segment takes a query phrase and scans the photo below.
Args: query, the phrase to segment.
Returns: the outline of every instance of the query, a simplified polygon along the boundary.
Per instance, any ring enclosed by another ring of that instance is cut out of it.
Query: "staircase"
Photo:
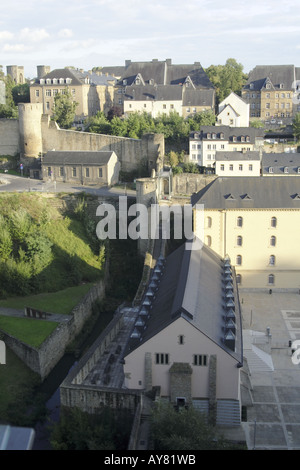
[[[259,338],[263,339],[264,335],[250,330],[244,330],[243,334],[244,346],[244,355],[247,361],[250,373],[257,372],[265,372],[274,371],[274,368],[271,355],[254,344],[252,343],[257,342],[258,337]],[[264,346],[262,341],[262,347]]]

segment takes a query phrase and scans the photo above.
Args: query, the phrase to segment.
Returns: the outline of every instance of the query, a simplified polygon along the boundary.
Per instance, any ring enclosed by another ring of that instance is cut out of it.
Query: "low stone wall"
[[[43,381],[57,363],[64,355],[66,346],[77,336],[86,320],[89,318],[92,312],[92,306],[95,301],[104,297],[105,293],[105,281],[100,281],[92,287],[77,306],[71,312],[69,321],[63,323],[59,323],[57,327],[42,344],[39,348],[32,347],[4,332],[2,332],[4,342],[30,369],[39,374]],[[33,321],[46,321],[41,319],[37,319]]]
[[[188,173],[182,173],[180,174],[174,175],[173,180],[173,193],[175,197],[179,195],[185,195],[189,196],[193,194],[198,192],[214,180],[216,179],[216,175],[208,175]]]

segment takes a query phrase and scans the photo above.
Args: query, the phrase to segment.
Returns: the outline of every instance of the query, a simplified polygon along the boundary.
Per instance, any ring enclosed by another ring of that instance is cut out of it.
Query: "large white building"
[[[215,158],[217,152],[243,152],[258,151],[263,146],[264,138],[264,132],[259,129],[248,127],[213,126],[212,126],[201,126],[200,131],[195,131],[190,134],[189,143],[189,161],[208,168],[215,168]]]
[[[216,152],[215,161],[215,174],[219,176],[247,176],[251,177],[256,176],[260,176],[261,172],[261,161],[260,152],[256,151],[249,151],[249,153],[245,150],[241,152],[236,151],[222,152],[223,151]]]
[[[218,107],[218,113],[216,122],[216,126],[225,125],[233,127],[249,127],[249,111],[250,105],[248,104],[241,98],[233,92],[221,102]]]

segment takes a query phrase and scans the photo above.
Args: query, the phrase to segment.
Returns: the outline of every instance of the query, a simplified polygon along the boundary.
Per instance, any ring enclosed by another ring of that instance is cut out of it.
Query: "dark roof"
[[[215,96],[215,91],[211,89],[194,89],[190,87],[188,88],[184,88],[183,99],[183,106],[207,106],[212,107],[214,106]]]
[[[127,86],[125,90],[124,99],[127,100],[143,101],[148,99],[158,101],[168,101],[173,100],[182,101],[182,86],[176,86],[166,85],[168,86],[160,85],[136,85],[134,86]]]
[[[192,196],[191,201],[193,206],[196,204],[204,204],[204,209],[277,209],[275,208],[300,209],[300,200],[297,196],[300,191],[300,181],[298,176],[289,176],[283,177],[275,176],[271,178],[257,177],[220,177],[216,179],[210,184],[196,194]]]
[[[249,74],[248,79],[244,89],[250,89],[250,84],[253,84],[253,88],[250,90],[261,90],[265,85],[267,79],[273,88],[274,89],[280,89],[280,85],[282,84],[284,90],[292,90],[292,85],[296,78],[295,75],[295,65],[257,65]]]
[[[56,151],[52,150],[47,152],[43,159],[42,163],[45,164],[67,164],[65,165],[78,164],[101,165],[107,164],[111,157],[114,152],[112,151]]]
[[[273,174],[285,174],[285,168],[288,168],[288,175],[294,175],[298,174],[298,168],[300,168],[300,153],[262,153],[262,169],[263,173],[269,173],[269,168],[272,167],[273,169]]]
[[[128,343],[125,356],[164,329],[173,322],[181,317],[190,323],[219,346],[224,349],[238,361],[242,361],[242,332],[240,314],[240,308],[237,288],[233,271],[233,289],[235,308],[235,319],[237,331],[234,350],[230,349],[224,342],[225,315],[229,308],[225,306],[225,284],[224,261],[213,251],[208,247],[203,245],[202,249],[191,249],[191,241],[183,244],[163,261],[157,265],[162,266],[157,290],[149,312],[149,317],[139,315],[145,321],[146,328],[135,325],[131,338]],[[156,273],[155,269],[149,284],[149,289]],[[146,299],[140,308],[145,309]]]
[[[89,78],[89,83],[96,85],[106,85],[110,82],[115,82],[118,80],[111,75],[103,73],[102,74],[88,71],[83,71],[78,69],[66,68],[61,69],[55,69],[48,73],[41,78],[46,79],[58,79],[62,78],[65,80],[68,78],[72,80],[71,85],[81,85],[85,83],[86,78]],[[37,78],[35,83],[39,83],[41,79]]]
[[[215,155],[215,160],[218,161],[239,161],[246,160],[244,161],[253,160],[260,161],[260,153],[257,151],[248,151],[244,152],[236,151],[217,151]]]
[[[126,79],[128,85],[132,84],[138,74],[140,74],[145,83],[150,83],[152,79],[155,85],[183,85],[189,77],[193,85],[197,88],[214,89],[214,86],[210,80],[199,62],[195,62],[194,64],[186,64],[182,65],[172,64],[171,59],[161,61],[153,59],[151,62],[135,62],[127,61],[118,85],[122,85],[124,80]],[[113,71],[113,68],[104,68],[111,72]]]
[[[254,143],[256,139],[263,139],[265,134],[263,129],[258,129],[251,127],[240,127],[220,126],[216,126],[212,125],[210,126],[201,126],[199,131],[194,131],[190,133],[190,139],[195,140],[225,140],[230,142],[233,141],[233,137],[237,137],[237,141],[241,141],[241,137],[250,137],[250,143]],[[214,133],[215,135],[215,139],[211,138]]]

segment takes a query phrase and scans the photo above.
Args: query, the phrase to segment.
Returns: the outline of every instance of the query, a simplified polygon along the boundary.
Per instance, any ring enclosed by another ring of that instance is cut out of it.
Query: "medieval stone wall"
[[[19,121],[16,119],[0,119],[0,155],[8,155],[13,156],[20,152],[19,128]]]

